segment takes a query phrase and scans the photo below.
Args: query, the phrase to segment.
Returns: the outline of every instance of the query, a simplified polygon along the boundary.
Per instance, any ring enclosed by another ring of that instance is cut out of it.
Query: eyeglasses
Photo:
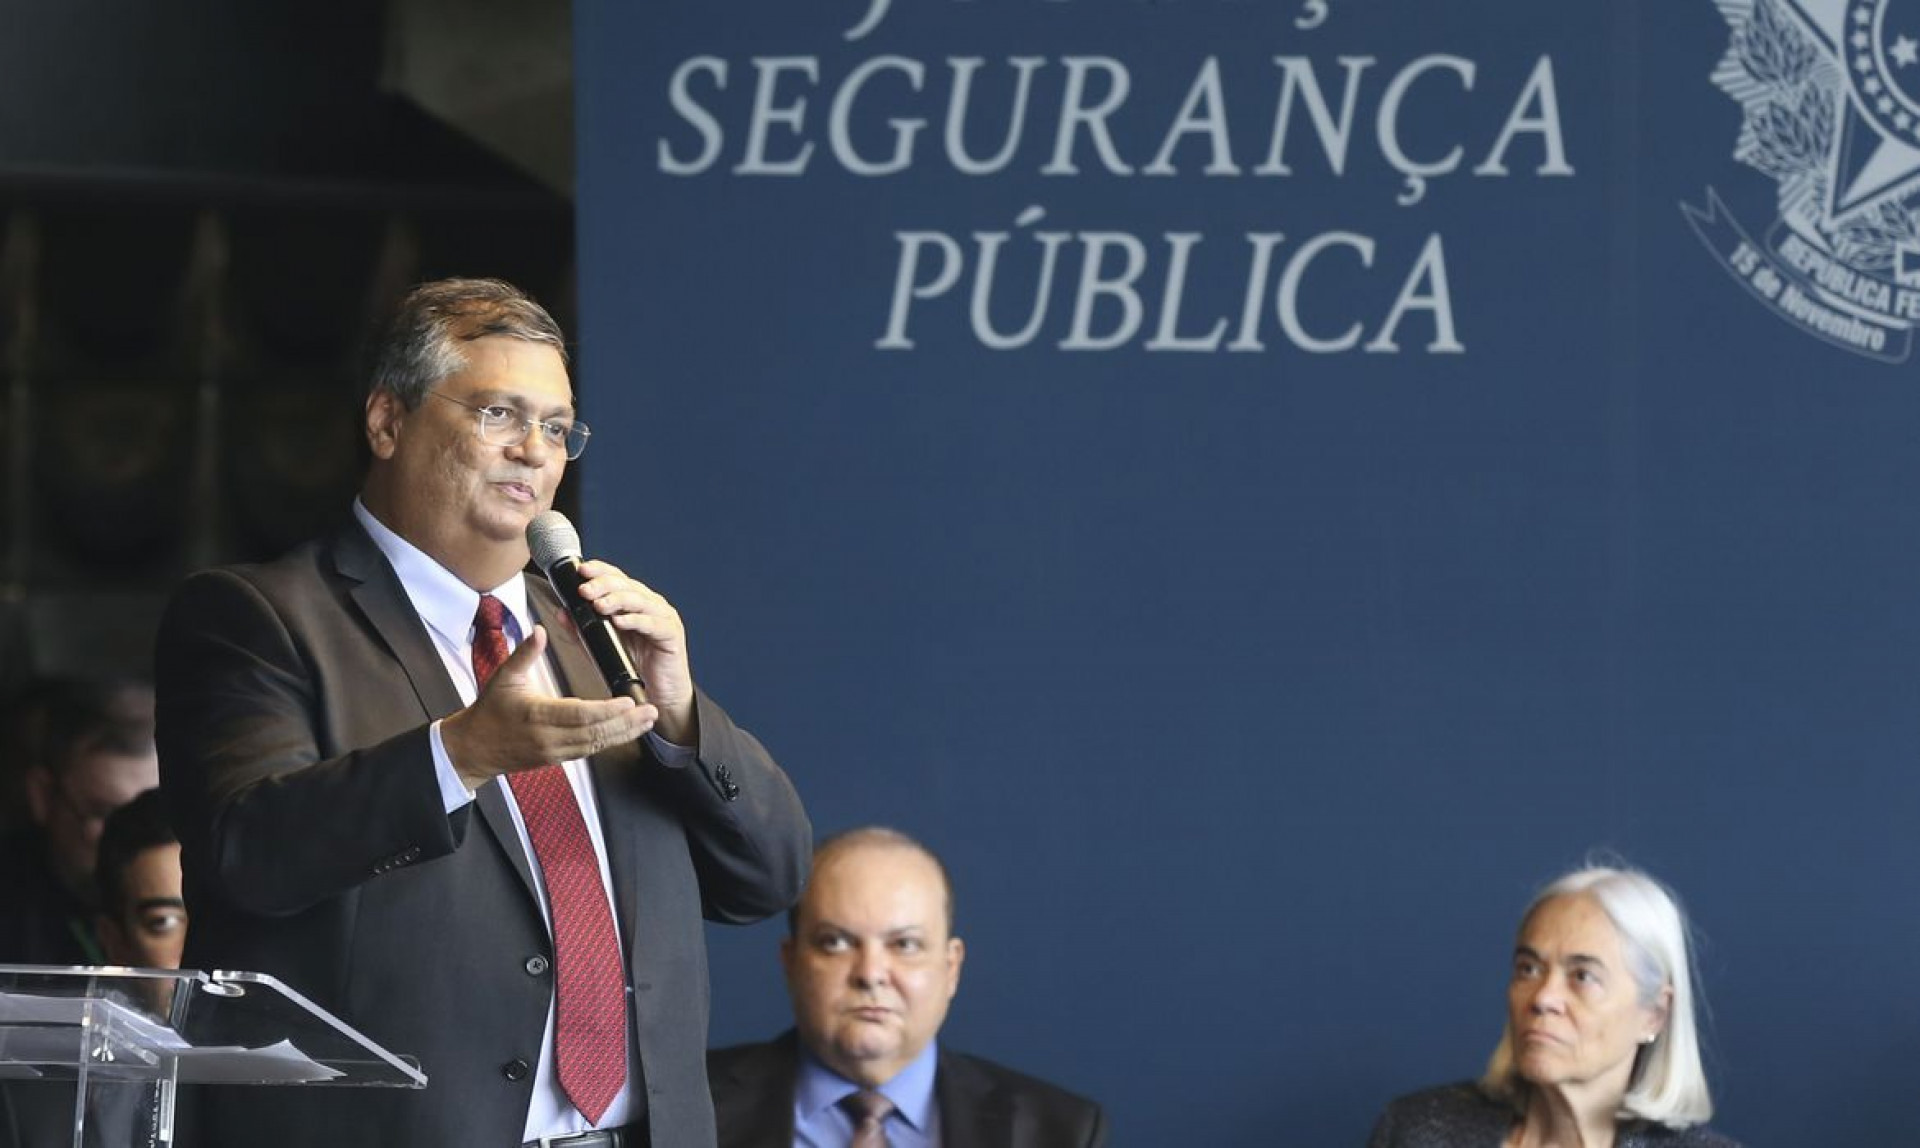
[[[527,418],[516,408],[502,405],[475,406],[435,391],[428,393],[474,412],[478,417],[478,437],[487,444],[505,447],[521,445],[535,428],[539,429],[543,443],[551,449],[563,450],[568,460],[578,459],[586,448],[591,432],[585,423],[559,420],[535,420]]]

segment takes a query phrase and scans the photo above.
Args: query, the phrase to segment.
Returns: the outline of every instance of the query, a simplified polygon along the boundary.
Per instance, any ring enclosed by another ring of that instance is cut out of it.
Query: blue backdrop
[[[586,536],[682,607],[702,682],[777,752],[823,832],[877,820],[920,834],[950,860],[970,959],[945,1039],[1102,1099],[1122,1145],[1354,1145],[1392,1095],[1477,1073],[1499,1034],[1515,919],[1535,886],[1603,846],[1674,883],[1699,925],[1719,1128],[1757,1145],[1920,1145],[1920,980],[1909,975],[1920,859],[1919,395],[1909,345],[1920,267],[1917,4],[1895,0],[1674,0],[1600,3],[1229,0],[660,0],[576,4],[583,407],[599,433],[583,485]],[[714,931],[715,1043],[761,1038],[789,1023],[771,926]]]

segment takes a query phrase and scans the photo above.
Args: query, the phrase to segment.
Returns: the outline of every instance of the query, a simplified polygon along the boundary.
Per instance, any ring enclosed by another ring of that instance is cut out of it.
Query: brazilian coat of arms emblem
[[[1733,158],[1775,181],[1777,216],[1760,235],[1749,232],[1709,186],[1704,206],[1681,205],[1696,234],[1734,278],[1780,318],[1825,341],[1882,362],[1905,362],[1920,318],[1920,0],[1714,0],[1731,29],[1728,49],[1711,78],[1743,111]]]

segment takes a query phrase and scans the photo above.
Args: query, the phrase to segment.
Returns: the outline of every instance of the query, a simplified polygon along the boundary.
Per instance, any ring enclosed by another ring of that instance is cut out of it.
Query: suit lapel
[[[357,521],[353,521],[336,536],[334,549],[336,569],[354,584],[347,591],[375,631],[402,666],[427,717],[433,720],[462,709],[462,702],[429,635],[390,564]]]
[[[564,695],[589,699],[604,699],[610,696],[603,678],[581,640],[573,622],[544,578],[523,575],[527,584],[527,598],[537,623],[545,627],[549,638],[549,653],[557,667],[560,690]]]
[[[489,782],[476,791],[476,803],[479,807],[484,821],[512,864],[530,898],[539,900],[539,892],[532,873],[530,862],[521,844],[504,791],[503,784],[498,779]]]
[[[722,1148],[792,1144],[795,1085],[798,1065],[797,1035],[790,1030],[774,1041],[734,1052],[735,1058],[714,1080],[716,1118],[719,1124],[719,1142]]]
[[[939,1054],[935,1090],[939,1106],[943,1148],[1021,1148],[1027,1138],[1016,1134],[1016,1114],[1012,1095],[962,1057],[942,1049]]]
[[[348,593],[403,668],[428,719],[438,719],[464,708],[462,701],[431,638],[390,564],[357,521],[347,524],[335,541],[335,562],[340,573],[354,583]],[[530,898],[538,898],[537,886],[499,782],[490,782],[476,791],[476,802],[483,820],[519,876]]]

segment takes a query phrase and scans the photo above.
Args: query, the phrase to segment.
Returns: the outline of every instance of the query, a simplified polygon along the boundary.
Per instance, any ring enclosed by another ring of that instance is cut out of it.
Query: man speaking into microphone
[[[426,1090],[205,1088],[195,1143],[212,1146],[678,1148],[715,1142],[704,1066],[708,987],[702,921],[749,922],[786,910],[804,885],[812,833],[794,788],[763,747],[693,684],[683,621],[667,599],[607,562],[570,565],[588,627],[607,626],[641,685],[612,696],[564,603],[529,564],[528,532],[590,436],[576,414],[561,331],[540,305],[498,280],[444,280],[414,289],[375,348],[363,421],[372,458],[350,522],[272,563],[204,571],[185,582],[169,605],[157,645],[158,733],[163,784],[178,827],[191,928],[186,965],[272,973],[390,1050],[420,1058]]]

